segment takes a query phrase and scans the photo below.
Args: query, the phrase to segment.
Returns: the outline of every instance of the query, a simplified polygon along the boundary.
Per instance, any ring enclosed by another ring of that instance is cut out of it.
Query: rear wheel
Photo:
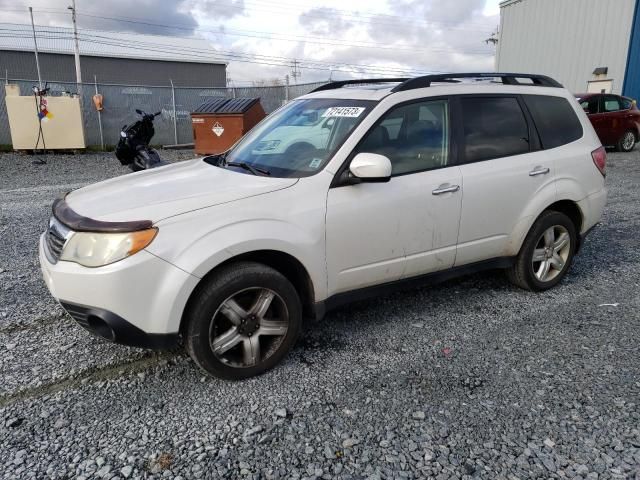
[[[536,221],[527,236],[515,263],[507,272],[511,282],[522,288],[534,291],[542,291],[551,288],[560,282],[570,267],[577,243],[577,236],[575,226],[569,217],[562,213],[554,211],[546,211]]]
[[[618,150],[624,152],[628,152],[632,151],[635,147],[636,141],[636,135],[633,131],[629,130],[630,131],[625,132],[618,142],[617,147]]]
[[[299,298],[293,285],[279,272],[261,264],[249,262],[228,265],[198,288],[195,300],[188,311],[185,344],[190,355],[201,368],[215,376],[227,379],[242,379],[262,373],[278,364],[293,346],[299,334],[302,318],[302,311]]]

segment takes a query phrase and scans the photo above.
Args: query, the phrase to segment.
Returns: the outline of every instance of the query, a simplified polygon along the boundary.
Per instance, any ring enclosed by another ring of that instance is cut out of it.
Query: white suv
[[[409,79],[334,82],[292,102],[268,117],[226,153],[116,178],[72,192],[55,202],[49,228],[40,240],[40,263],[50,292],[78,323],[93,333],[114,342],[153,348],[169,348],[183,343],[195,362],[210,374],[226,378],[242,378],[260,373],[276,365],[294,345],[304,316],[321,317],[328,310],[349,301],[488,268],[505,268],[512,283],[535,292],[553,287],[564,277],[586,233],[599,221],[606,201],[605,176],[606,155],[587,117],[571,94],[550,78],[535,75],[491,73],[428,76]],[[309,128],[309,141],[305,141],[304,129]]]

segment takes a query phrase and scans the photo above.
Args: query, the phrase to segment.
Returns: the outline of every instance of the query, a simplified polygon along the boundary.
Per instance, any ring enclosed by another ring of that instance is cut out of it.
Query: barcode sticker
[[[365,109],[364,107],[331,107],[325,111],[322,117],[342,117],[357,118],[362,114]]]

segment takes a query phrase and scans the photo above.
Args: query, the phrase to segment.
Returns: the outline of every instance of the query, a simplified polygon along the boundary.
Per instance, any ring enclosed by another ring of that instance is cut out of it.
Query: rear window
[[[529,133],[527,123],[516,97],[461,97],[461,103],[463,112],[464,154],[466,163],[517,155],[529,152]]]
[[[583,133],[582,126],[573,108],[565,98],[550,96],[526,95],[523,98],[532,116],[537,128],[544,149],[549,149],[558,147],[572,142],[582,137]]]

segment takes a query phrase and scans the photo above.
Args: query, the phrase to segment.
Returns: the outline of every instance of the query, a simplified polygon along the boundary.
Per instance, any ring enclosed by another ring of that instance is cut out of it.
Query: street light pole
[[[33,35],[34,45],[35,58],[38,78],[38,84],[40,91],[42,88],[42,84],[40,68],[38,53],[37,41],[36,36],[34,20],[33,15],[33,11],[32,7],[29,7]]]

